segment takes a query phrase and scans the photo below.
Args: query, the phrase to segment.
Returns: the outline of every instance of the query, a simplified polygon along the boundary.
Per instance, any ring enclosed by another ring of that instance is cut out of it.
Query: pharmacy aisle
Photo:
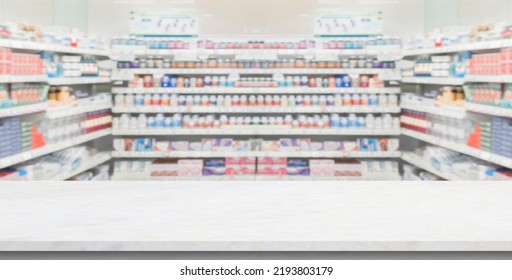
[[[107,43],[99,39],[73,30],[64,28],[29,26],[21,24],[9,24],[0,40],[0,142],[5,143],[0,150],[0,180],[75,180],[98,179],[104,180],[109,178],[109,169],[110,151],[101,146],[103,139],[111,134],[111,114],[112,102],[110,93],[98,93],[95,85],[110,83],[110,69],[100,66],[101,60],[107,60],[110,52]]]

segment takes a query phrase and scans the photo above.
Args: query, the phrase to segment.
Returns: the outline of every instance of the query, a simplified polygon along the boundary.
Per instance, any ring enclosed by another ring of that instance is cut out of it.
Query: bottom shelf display
[[[97,152],[96,149],[85,146],[77,146],[53,153],[34,160],[29,161],[16,167],[5,169],[0,171],[0,181],[4,180],[15,181],[37,181],[41,180],[54,181],[61,181],[69,179],[105,163],[109,161],[111,157],[109,152]],[[108,165],[106,171],[108,176]]]
[[[482,181],[486,180],[491,181],[499,181],[512,180],[512,174],[511,170],[462,154],[441,147],[431,146],[426,146],[413,152],[402,152],[402,159],[410,166],[404,165],[404,180],[442,180],[440,179],[455,181]]]
[[[310,159],[286,158],[282,157],[277,158],[264,157],[260,158],[248,157],[236,158],[226,157],[228,158],[204,159],[154,160],[115,161],[113,180],[167,180],[176,181],[227,180],[337,180],[401,180],[397,161],[358,160]]]

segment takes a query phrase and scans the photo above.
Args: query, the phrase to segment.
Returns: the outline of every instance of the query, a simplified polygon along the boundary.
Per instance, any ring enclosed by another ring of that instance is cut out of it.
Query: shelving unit
[[[34,103],[36,104],[25,105],[21,105],[12,107],[4,108],[0,108],[0,118],[19,116],[29,114],[35,113],[42,112],[46,111],[47,107],[47,103]]]
[[[51,107],[46,103],[41,103],[12,107],[0,109],[0,118],[9,118],[17,116],[21,116],[30,120],[65,118],[91,112],[106,110],[110,110],[112,104],[102,104],[84,107]],[[6,157],[0,158],[0,169],[17,165],[56,152],[92,141],[106,136],[111,135],[111,129],[105,129],[98,131],[78,136],[74,138],[51,144],[35,149]],[[15,40],[0,39],[0,48],[8,48],[20,53],[35,53],[48,52],[69,55],[82,55],[98,57],[105,59],[109,57],[111,51],[94,49],[74,47],[35,42]],[[45,75],[0,75],[0,83],[39,83],[51,85],[82,85],[105,84],[111,82],[110,77],[71,77],[50,78]],[[102,152],[89,161],[83,163],[78,169],[63,173],[51,180],[65,180],[93,168],[110,160],[110,152]],[[30,114],[41,113],[41,115],[25,116]]]
[[[111,54],[109,50],[104,50],[85,48],[67,46],[63,46],[43,43],[27,41],[4,39],[0,39],[0,48],[7,48],[19,50],[23,50],[31,52],[42,52],[42,51],[58,53],[75,54],[79,54],[97,56],[107,57]]]
[[[48,77],[45,75],[1,75],[0,78],[0,83],[44,83],[48,82]]]
[[[426,162],[421,158],[413,153],[409,152],[403,152],[401,158],[401,159],[410,164],[429,172],[443,179],[451,181],[462,180],[450,174],[447,174],[435,168],[430,164]]]
[[[246,88],[224,87],[183,88],[140,88],[116,87],[112,89],[112,94],[195,94],[343,94],[347,93],[356,94],[399,94],[402,90],[398,87],[372,88],[322,88],[300,87],[288,87],[266,88]]]
[[[366,129],[362,128],[358,129],[352,129],[348,128],[344,129],[297,129],[269,128],[265,126],[254,127],[250,126],[245,128],[232,128],[210,129],[167,129],[163,128],[159,129],[113,129],[112,134],[115,136],[154,136],[165,135],[169,136],[176,135],[278,135],[282,136],[287,135],[314,135],[349,136],[360,135],[364,136],[385,135],[400,135],[401,133],[400,129]]]
[[[402,53],[404,57],[416,56],[427,55],[456,53],[466,51],[479,51],[497,49],[512,47],[512,39],[504,39],[502,40],[487,41],[477,42],[472,42],[463,44],[459,44],[451,46],[445,46],[441,47],[420,49],[410,50],[403,50]]]
[[[436,77],[402,77],[402,83],[415,84],[422,84],[443,85],[463,85],[466,81],[462,78],[458,78]]]
[[[398,174],[374,174],[366,176],[338,177],[326,177],[304,176],[269,176],[257,175],[235,176],[210,176],[188,177],[164,177],[160,178],[158,177],[142,176],[139,174],[114,174],[111,178],[112,181],[121,181],[132,180],[145,181],[149,180],[154,181],[228,181],[308,181],[312,180],[319,181],[400,181],[402,177]]]
[[[512,108],[507,108],[490,105],[479,104],[475,103],[466,102],[465,105],[466,110],[472,112],[477,113],[494,116],[498,116],[503,117],[512,118]]]
[[[400,106],[356,106],[334,107],[307,106],[301,107],[260,106],[245,106],[223,107],[204,107],[200,106],[184,107],[149,106],[135,106],[131,107],[125,106],[114,106],[111,112],[118,113],[400,113]]]
[[[108,162],[111,158],[110,153],[106,152],[104,152],[94,156],[90,159],[88,161],[82,162],[80,166],[77,169],[68,171],[61,174],[52,179],[54,181],[62,181],[67,180],[75,176],[85,172],[91,169]]]
[[[49,108],[46,113],[46,118],[51,119],[55,119],[73,116],[80,115],[86,113],[94,112],[98,111],[109,110],[112,108],[112,104],[99,104],[101,105],[85,106],[69,106],[61,107]]]
[[[110,83],[111,79],[108,77],[65,77],[61,78],[51,78],[48,80],[48,84],[57,86],[58,85],[68,85],[89,84],[103,84]]]
[[[289,151],[277,152],[255,151],[242,152],[222,151],[172,151],[168,153],[166,152],[119,152],[115,151],[111,153],[113,158],[213,158],[236,157],[281,157],[304,158],[399,158],[402,154],[399,152],[359,152],[355,151],[351,152],[333,151]]]
[[[285,75],[303,75],[322,76],[347,74],[353,76],[364,74],[379,75],[379,81],[399,81],[401,77],[396,69],[328,68],[278,68],[266,69],[196,68],[159,68],[157,69],[122,69],[114,70],[112,80],[118,81],[112,90],[112,94],[175,94],[179,95],[192,94],[255,94],[277,94],[282,95],[299,94],[399,94],[402,90],[397,86],[388,85],[378,88],[357,88],[284,87],[262,88],[225,87],[177,88],[135,88],[127,87],[125,81],[132,80],[135,75],[153,75],[159,77],[166,74],[173,75],[222,75],[235,74],[249,76],[273,75],[277,73]],[[298,56],[306,56],[313,60],[318,59],[327,61],[338,60],[344,56],[358,56],[375,57],[385,61],[400,59],[401,55],[396,50],[325,50],[321,49],[293,50],[268,49],[264,50],[242,50],[238,49],[216,50],[150,50],[142,48],[134,51],[122,50],[114,50],[111,57],[115,60],[126,61],[140,57],[171,57],[175,60],[192,61],[212,56],[219,57],[228,56],[240,60],[275,60],[279,57],[291,58]],[[380,136],[397,136],[401,134],[399,129],[285,129],[278,127],[256,125],[243,127],[225,127],[214,129],[124,129],[114,128],[112,134],[116,136],[130,136],[134,137],[155,136],[166,136],[166,141],[176,136],[196,136],[200,135],[229,136],[329,136],[333,137]],[[114,114],[129,113],[135,114],[176,113],[194,113],[233,114],[240,116],[247,114],[297,114],[334,113],[347,114],[351,113],[362,114],[371,113],[376,114],[385,113],[396,114],[400,113],[400,106],[344,106],[340,107],[310,106],[285,107],[281,106],[242,106],[220,107],[193,106],[185,107],[157,106],[115,106],[111,109]],[[243,152],[221,151],[123,152],[113,151],[111,156],[115,159],[126,159],[199,158],[254,157],[328,158],[393,159],[400,158],[400,152],[355,152],[327,151],[285,151],[275,152],[255,151]],[[258,176],[214,177],[210,180],[294,180],[300,178],[285,176],[280,178],[272,176],[265,178]],[[140,176],[121,176],[115,173],[111,180],[145,180]],[[401,180],[399,174],[382,174],[380,180]],[[305,177],[301,180],[341,180],[341,178],[321,178]],[[171,178],[171,180],[188,180],[191,178]],[[195,180],[209,180],[206,176]],[[357,179],[369,180],[373,178],[365,177]],[[152,177],[146,179],[157,179]]]
[[[454,143],[441,138],[407,129],[402,129],[402,134],[425,142],[458,152],[464,154],[486,161],[491,162],[504,167],[508,168],[512,168],[512,158],[509,158],[474,148],[468,146],[464,144]]]
[[[456,107],[444,106],[438,107],[428,106],[424,106],[417,104],[413,104],[401,103],[401,110],[410,110],[420,112],[427,113],[440,116],[457,119],[464,119],[466,116],[466,110],[462,107]]]
[[[231,74],[254,75],[271,75],[275,73],[280,73],[284,75],[336,75],[345,74],[349,75],[370,74],[368,75],[376,74],[380,75],[387,80],[400,80],[400,75],[393,69],[378,69],[374,68],[366,69],[354,69],[350,68],[346,69],[340,68],[329,68],[325,69],[321,68],[285,68],[263,69],[249,69],[227,68],[201,68],[195,69],[183,68],[181,69],[173,68],[167,69],[118,69],[113,75],[113,80],[124,80],[133,78],[134,75],[142,74],[165,75],[163,74],[184,75],[223,75]]]
[[[0,169],[11,166],[30,160],[55,152],[91,141],[111,134],[111,129],[105,129],[99,131],[79,136],[75,138],[63,141],[58,143],[46,145],[40,148],[14,155],[8,157],[0,158]]]
[[[394,48],[385,50],[381,48],[353,49],[322,49],[318,48],[312,49],[193,49],[148,49],[144,47],[137,49],[129,48],[125,49],[117,48],[111,51],[111,58],[116,59],[122,56],[138,56],[142,57],[147,56],[184,56],[188,57],[207,56],[270,56],[295,56],[316,55],[337,57],[338,56],[369,56],[373,57],[383,55],[392,55],[397,57],[397,60],[403,57],[400,51]]]

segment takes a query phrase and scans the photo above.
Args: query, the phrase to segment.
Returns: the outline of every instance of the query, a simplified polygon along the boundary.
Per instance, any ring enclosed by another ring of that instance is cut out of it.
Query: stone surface
[[[352,251],[512,251],[512,183],[470,182],[314,182],[59,182],[0,183],[0,251],[41,251],[65,250],[105,251]]]

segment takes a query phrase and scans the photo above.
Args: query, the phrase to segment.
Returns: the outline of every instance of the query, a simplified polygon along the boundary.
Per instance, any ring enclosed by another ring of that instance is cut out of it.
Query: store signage
[[[196,16],[192,14],[166,14],[158,13],[136,12],[131,12],[129,28],[131,35],[140,36],[150,36],[173,37],[197,37],[198,33],[198,20]]]
[[[338,14],[318,14],[315,20],[314,32],[315,36],[324,37],[354,37],[361,36],[363,37],[383,35],[383,27],[382,12],[376,13],[354,14],[346,14],[342,15]]]

